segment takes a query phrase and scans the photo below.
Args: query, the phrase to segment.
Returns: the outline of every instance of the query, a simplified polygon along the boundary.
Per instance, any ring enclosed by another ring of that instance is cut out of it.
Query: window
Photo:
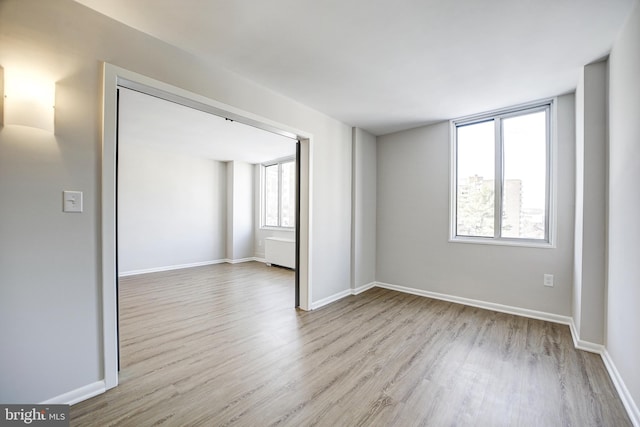
[[[296,171],[294,158],[263,165],[263,214],[262,223],[264,227],[274,227],[291,228],[295,226],[295,210],[296,206],[295,201]]]
[[[550,157],[551,145],[550,119],[552,102],[545,103],[477,116],[472,118],[452,121],[452,240],[493,242],[505,244],[512,243],[551,244],[550,220],[551,164]]]

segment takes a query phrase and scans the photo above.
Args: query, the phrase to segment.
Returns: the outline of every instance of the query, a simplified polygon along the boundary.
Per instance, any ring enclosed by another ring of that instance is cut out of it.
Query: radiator
[[[270,237],[271,238],[265,238],[265,261],[267,265],[277,265],[290,268],[295,270],[295,241],[291,239]]]

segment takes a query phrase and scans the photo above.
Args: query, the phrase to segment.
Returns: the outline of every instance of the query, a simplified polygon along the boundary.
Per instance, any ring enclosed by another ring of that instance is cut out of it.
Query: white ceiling
[[[580,67],[606,55],[635,0],[276,0],[75,0],[125,24],[222,65],[261,84],[353,126],[358,126],[377,135],[569,92],[575,89]]]
[[[294,140],[272,133],[181,105],[120,87],[119,106],[119,143],[143,145],[166,151],[177,152],[187,155],[214,159],[222,161],[237,160],[255,164],[295,155],[296,144]]]

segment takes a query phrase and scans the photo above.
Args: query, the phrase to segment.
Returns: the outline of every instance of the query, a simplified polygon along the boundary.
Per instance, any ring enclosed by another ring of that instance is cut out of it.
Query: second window
[[[455,172],[453,189],[455,202],[452,228],[454,240],[480,239],[485,240],[522,240],[550,242],[549,222],[550,180],[550,118],[551,102],[529,107],[452,122],[454,135],[453,166]]]
[[[295,226],[295,208],[296,164],[294,158],[273,163],[263,164],[263,216],[262,221],[264,227],[274,227],[291,228]]]

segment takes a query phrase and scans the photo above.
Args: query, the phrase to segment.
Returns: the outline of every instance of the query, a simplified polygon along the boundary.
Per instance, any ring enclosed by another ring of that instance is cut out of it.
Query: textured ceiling
[[[288,0],[257,1],[253,0],[75,0],[132,27],[203,57],[208,58],[241,75],[353,126],[358,126],[377,135],[569,92],[575,89],[580,67],[606,56],[634,0]]]

